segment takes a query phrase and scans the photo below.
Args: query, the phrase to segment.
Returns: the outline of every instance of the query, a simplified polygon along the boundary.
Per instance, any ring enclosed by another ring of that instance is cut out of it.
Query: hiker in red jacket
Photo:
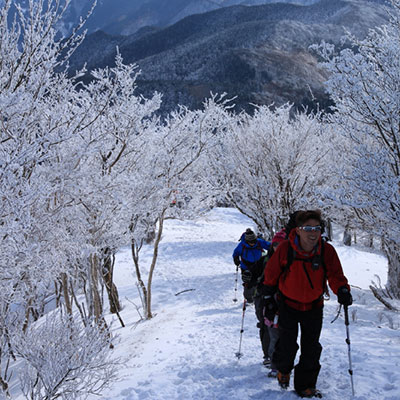
[[[265,267],[262,291],[266,310],[277,307],[279,314],[279,337],[273,357],[278,370],[277,378],[281,387],[285,388],[289,387],[290,373],[294,367],[294,387],[299,397],[321,397],[321,393],[316,388],[317,379],[320,369],[320,358],[322,347],[319,341],[322,326],[323,312],[323,297],[327,281],[331,289],[338,297],[338,303],[348,306],[352,304],[352,298],[347,280],[343,273],[340,261],[333,246],[321,240],[323,223],[319,209],[309,211],[299,211],[296,216],[296,228],[291,231],[288,240],[281,242],[276,251]],[[295,368],[294,363],[298,347],[297,341],[299,324],[301,332],[301,353],[299,361]],[[278,298],[277,304],[274,297]]]

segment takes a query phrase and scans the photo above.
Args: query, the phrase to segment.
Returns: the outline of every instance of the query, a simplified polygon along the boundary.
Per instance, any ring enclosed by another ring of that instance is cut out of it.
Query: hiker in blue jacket
[[[266,256],[266,252],[270,249],[271,243],[257,237],[253,231],[249,228],[242,234],[240,242],[233,252],[233,260],[236,266],[240,266],[242,279],[244,288],[244,292],[243,293],[248,303],[253,303],[253,297],[259,278],[263,275],[264,263],[259,262],[263,256]]]
[[[268,367],[270,363],[269,353],[270,341],[269,333],[267,327],[264,323],[264,320],[261,296],[257,294],[257,286],[261,284],[263,280],[265,266],[268,256],[267,250],[271,248],[271,243],[257,237],[249,227],[241,237],[240,242],[233,252],[233,260],[238,269],[240,265],[244,290],[243,295],[248,303],[255,303],[255,310],[258,321],[257,326],[259,329],[259,335],[262,347],[264,358],[263,364]]]

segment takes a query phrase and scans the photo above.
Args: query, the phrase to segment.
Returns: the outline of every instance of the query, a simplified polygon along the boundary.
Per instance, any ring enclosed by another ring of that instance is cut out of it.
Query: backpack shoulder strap
[[[325,252],[324,254],[325,246],[325,240],[322,240],[321,245],[321,262],[325,272],[326,272],[326,266],[324,258]]]
[[[264,255],[266,256],[262,256],[258,261],[258,262],[260,266],[260,274],[258,278],[257,279],[257,284],[258,284],[264,281],[264,273],[266,264],[268,260],[268,255]]]
[[[291,245],[290,246],[290,242],[288,242],[287,258],[287,262],[285,266],[282,269],[281,275],[287,273],[289,270],[292,263],[296,256],[295,251]]]
[[[289,270],[291,265],[296,258],[296,253],[292,246],[291,246],[289,242],[288,246],[287,255],[287,261],[286,265],[282,268],[282,273],[281,271],[280,277],[283,275],[284,278],[285,276]],[[323,240],[321,244],[320,262],[323,268],[324,272],[324,278],[323,291],[326,292],[327,287],[326,283],[327,277],[327,271],[325,262],[324,258],[324,254],[325,244]],[[309,276],[306,270],[305,271],[306,273],[309,281],[311,285],[312,288],[313,286]]]
[[[321,264],[323,268],[324,273],[323,290],[323,291],[327,298],[329,298],[329,292],[327,284],[327,269],[324,257],[325,255],[325,240],[322,239],[321,246]]]

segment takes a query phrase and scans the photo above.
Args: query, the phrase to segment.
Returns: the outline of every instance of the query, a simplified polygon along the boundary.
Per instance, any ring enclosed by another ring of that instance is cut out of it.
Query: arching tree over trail
[[[400,112],[400,16],[400,0],[391,0],[389,10],[390,20],[388,24],[370,31],[369,35],[362,42],[349,35],[348,39],[354,49],[346,49],[335,55],[333,46],[322,44],[319,53],[325,58],[330,77],[327,87],[335,103],[335,113],[331,118],[340,128],[341,133],[352,145],[348,147],[347,163],[351,166],[343,181],[343,190],[341,197],[346,205],[353,207],[362,223],[370,229],[371,233],[383,238],[383,245],[389,264],[387,288],[395,297],[400,298]]]

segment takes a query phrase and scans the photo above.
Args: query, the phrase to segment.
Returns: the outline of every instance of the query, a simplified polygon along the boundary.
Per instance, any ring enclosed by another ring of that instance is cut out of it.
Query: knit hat
[[[245,233],[245,237],[244,237],[246,242],[255,242],[257,239],[257,237],[253,231],[249,228],[248,228]]]
[[[272,240],[272,244],[277,243],[279,243],[285,240],[286,238],[286,233],[284,229],[280,230],[282,231],[277,232],[274,236]]]

